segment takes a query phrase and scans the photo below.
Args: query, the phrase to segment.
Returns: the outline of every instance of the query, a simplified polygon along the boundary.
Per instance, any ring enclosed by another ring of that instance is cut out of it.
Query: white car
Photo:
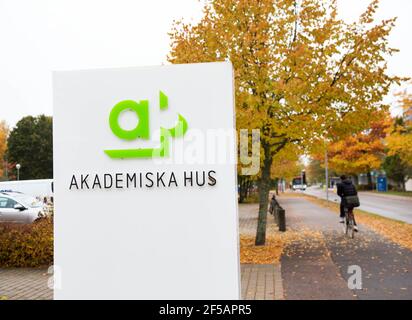
[[[300,184],[296,185],[292,185],[292,189],[295,191],[298,190],[305,191],[307,187],[307,185],[305,184],[302,185]]]
[[[42,202],[31,196],[18,192],[8,191],[0,192],[0,223],[24,223],[29,224],[35,221],[35,220],[44,216],[44,207]]]

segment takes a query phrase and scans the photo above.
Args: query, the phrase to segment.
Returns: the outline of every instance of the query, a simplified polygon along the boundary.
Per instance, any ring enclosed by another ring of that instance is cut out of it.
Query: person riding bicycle
[[[349,178],[344,175],[340,176],[341,182],[337,184],[337,193],[340,198],[341,198],[340,209],[340,223],[344,223],[345,213],[345,207],[349,210],[353,210],[353,206],[346,203],[345,198],[345,197],[350,196],[355,196],[357,195],[357,191],[355,186]],[[354,231],[358,231],[357,225],[355,219],[354,222]]]

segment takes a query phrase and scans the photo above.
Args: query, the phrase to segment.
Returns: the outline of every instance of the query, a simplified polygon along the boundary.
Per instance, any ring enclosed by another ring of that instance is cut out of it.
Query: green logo
[[[125,100],[116,104],[111,111],[109,118],[109,124],[112,131],[117,137],[124,140],[149,139],[150,135],[149,120],[149,102],[146,100],[142,100],[138,102],[131,100]],[[187,131],[188,127],[186,119],[179,114],[178,117],[178,121],[175,127],[168,129],[161,127],[160,130],[160,147],[158,148],[110,150],[103,150],[110,158],[142,158],[165,157],[169,156],[170,138],[174,138],[183,137]],[[127,110],[134,111],[138,117],[139,121],[136,127],[131,130],[126,130],[120,127],[118,120],[119,117],[122,112]],[[162,111],[167,110],[168,106],[168,98],[161,90],[159,93],[159,106]]]

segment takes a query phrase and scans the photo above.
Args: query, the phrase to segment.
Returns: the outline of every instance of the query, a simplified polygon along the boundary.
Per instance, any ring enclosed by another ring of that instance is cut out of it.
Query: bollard
[[[278,224],[278,212],[279,206],[275,204],[274,207],[274,219],[276,224]]]
[[[286,231],[286,223],[285,210],[283,208],[279,207],[277,211],[278,213],[278,221],[279,231],[284,232]]]

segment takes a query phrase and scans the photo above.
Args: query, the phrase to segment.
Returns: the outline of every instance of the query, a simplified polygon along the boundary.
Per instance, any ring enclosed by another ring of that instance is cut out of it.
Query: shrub
[[[0,267],[31,267],[48,266],[53,264],[53,223],[52,219],[48,218],[46,219],[42,219],[30,225],[4,224],[0,224]]]
[[[248,197],[244,199],[243,203],[247,204],[258,203],[259,203],[259,197],[258,193],[252,192],[254,193],[251,193]]]

